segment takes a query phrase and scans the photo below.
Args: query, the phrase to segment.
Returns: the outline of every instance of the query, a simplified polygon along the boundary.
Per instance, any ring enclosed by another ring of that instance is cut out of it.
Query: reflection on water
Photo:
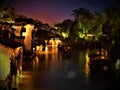
[[[73,56],[69,57],[63,57],[63,56],[62,52],[58,52],[57,47],[53,47],[49,45],[47,49],[47,50],[39,52],[32,62],[24,62],[23,71],[23,76],[22,83],[26,85],[27,86],[20,86],[21,89],[28,90],[23,88],[28,88],[31,90],[41,90],[39,89],[46,90],[80,90],[82,87],[82,90],[106,90],[106,87],[110,86],[108,82],[111,81],[104,76],[102,77],[97,76],[99,77],[94,78],[90,76],[90,72],[88,63],[89,63],[90,58],[88,57],[91,52],[94,53],[98,53],[98,51],[94,50],[89,50],[85,51],[83,50],[81,51],[73,50],[71,55]],[[105,50],[101,50],[102,56],[105,56],[106,58],[107,53]],[[104,52],[106,53],[103,53]],[[107,81],[108,80],[110,81]],[[40,83],[37,83],[38,82]],[[105,87],[102,87],[103,86]]]
[[[39,63],[38,56],[36,56],[33,60],[33,70],[35,70],[39,67]]]
[[[89,66],[89,62],[90,60],[89,55],[94,54],[101,54],[99,55],[101,56],[96,58],[106,59],[107,60],[108,59],[108,55],[106,54],[108,54],[107,50],[102,48],[101,50],[95,49],[91,49],[93,50],[87,49],[88,50],[84,53],[86,54],[86,58],[85,63],[86,61],[85,66],[85,70],[86,78],[88,79],[90,71]],[[84,55],[83,54],[83,56],[84,56]]]
[[[73,70],[75,68],[77,71],[79,77],[79,73],[81,75],[83,75],[83,77],[86,77],[84,78],[86,82],[87,80],[88,82],[90,70],[89,69],[89,64],[88,66],[90,58],[88,57],[89,55],[94,53],[99,54],[98,50],[89,50],[89,49],[85,51],[79,51],[73,50],[72,55],[72,57],[71,58],[67,57],[64,57],[62,54],[62,52],[58,52],[58,50],[56,46],[54,46],[48,45],[45,50],[46,51],[41,51],[37,52],[37,55],[32,62],[32,63],[33,70],[38,70],[38,71],[42,69],[45,70],[45,69],[48,70],[48,69],[51,70],[58,70],[58,68],[62,69],[66,69],[67,68]],[[107,51],[103,49],[101,49],[101,58],[106,58],[107,56]],[[70,73],[72,73],[73,75],[73,73],[71,70]],[[70,71],[66,71],[68,72]]]
[[[71,58],[67,57],[64,57],[62,54],[62,52],[58,52],[58,50],[56,46],[51,46],[49,45],[45,51],[40,51],[42,52],[36,53],[38,54],[37,59],[38,57],[38,60],[34,59],[36,60],[33,60],[33,68],[37,68],[40,64],[38,63],[44,63],[44,68],[46,69],[50,68],[52,70],[57,70],[58,68],[63,69],[69,69],[65,72],[67,72],[67,76],[69,77],[76,76],[76,73],[84,76],[85,75],[86,80],[88,80],[89,72],[89,68],[88,64],[89,60],[88,55],[89,53],[87,52],[86,54],[86,51],[76,51],[78,52],[74,51],[76,52],[73,51],[72,56]],[[79,70],[76,72],[74,71]],[[77,76],[79,76],[78,74]],[[75,69],[77,70],[74,70]]]
[[[89,60],[90,60],[88,56],[89,56],[88,51],[86,53],[86,57],[85,70],[86,78],[88,81],[89,76],[90,68],[89,70],[89,66],[88,63],[89,65]]]

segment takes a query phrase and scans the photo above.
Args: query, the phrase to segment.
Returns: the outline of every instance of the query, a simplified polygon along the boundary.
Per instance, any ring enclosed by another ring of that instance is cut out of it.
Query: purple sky
[[[115,1],[120,1],[118,0],[2,0],[5,2],[9,4],[15,8],[17,14],[20,14],[28,17],[29,18],[37,19],[43,22],[43,23],[47,23],[51,25],[54,25],[56,23],[61,22],[66,19],[72,19],[73,17],[72,15],[71,17],[72,11],[72,10],[77,9],[81,7],[83,7],[91,11],[101,11],[105,8],[113,4],[115,4]]]

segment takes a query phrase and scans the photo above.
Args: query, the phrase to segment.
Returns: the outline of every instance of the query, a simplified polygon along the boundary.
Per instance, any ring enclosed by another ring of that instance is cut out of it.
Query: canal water
[[[38,52],[36,58],[33,59],[35,60],[29,61],[24,61],[23,64],[23,68],[22,75],[17,77],[17,88],[20,90],[114,90],[120,90],[116,88],[119,88],[119,78],[115,76],[116,77],[109,75],[92,75],[91,77],[88,64],[89,60],[87,51],[83,50],[72,50],[71,53],[71,57],[65,57],[62,52],[58,52],[57,47],[53,47],[49,46],[47,49],[47,51],[44,51]]]

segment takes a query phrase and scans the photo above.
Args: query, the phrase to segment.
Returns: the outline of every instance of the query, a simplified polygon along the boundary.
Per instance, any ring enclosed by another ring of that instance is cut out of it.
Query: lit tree
[[[69,19],[67,19],[63,21],[62,24],[63,25],[62,34],[66,36],[64,37],[68,37],[70,35],[70,31],[73,21]]]
[[[56,24],[55,26],[59,28],[61,34],[64,38],[68,38],[70,34],[70,32],[72,25],[73,21],[71,19],[67,19],[65,20],[61,23]]]
[[[86,35],[93,25],[94,24],[93,21],[94,17],[92,13],[88,10],[83,8],[81,8],[73,10],[73,14],[72,14],[74,17],[76,22],[77,21],[76,25],[72,27],[74,28],[72,29],[76,29],[78,34],[79,34],[79,37],[82,38],[86,38]]]
[[[79,21],[75,20],[72,25],[72,27],[70,31],[70,35],[71,41],[74,41],[74,39],[76,43],[77,42],[80,35],[84,35],[83,34],[83,29],[81,29],[81,23]],[[80,34],[80,33],[81,33],[82,34]]]
[[[106,33],[103,33],[107,31],[108,30],[101,30],[103,29],[103,25],[104,27],[106,22],[106,25],[108,21],[107,18],[108,18],[105,14],[97,12],[92,13],[88,10],[83,8],[80,8],[78,9],[73,10],[73,14],[71,14],[75,17],[75,21],[77,21],[77,22],[73,27],[74,31],[78,34],[80,38],[84,38],[87,39],[87,34],[92,34],[90,35],[94,36],[93,40],[98,40],[101,35]],[[109,12],[108,16],[110,14]],[[112,13],[111,14],[112,16]]]

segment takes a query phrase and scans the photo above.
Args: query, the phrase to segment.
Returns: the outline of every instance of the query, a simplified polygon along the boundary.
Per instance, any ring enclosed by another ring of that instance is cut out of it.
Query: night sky
[[[71,17],[72,11],[72,10],[77,9],[83,7],[91,11],[96,11],[101,12],[103,9],[108,7],[112,5],[119,5],[120,0],[1,0],[0,2],[9,4],[10,5],[14,7],[16,11],[17,14],[20,14],[28,17],[29,18],[37,19],[43,22],[44,23],[48,23],[50,25],[54,25],[56,23],[62,22],[63,20],[68,19],[72,19],[73,17],[72,15]]]

